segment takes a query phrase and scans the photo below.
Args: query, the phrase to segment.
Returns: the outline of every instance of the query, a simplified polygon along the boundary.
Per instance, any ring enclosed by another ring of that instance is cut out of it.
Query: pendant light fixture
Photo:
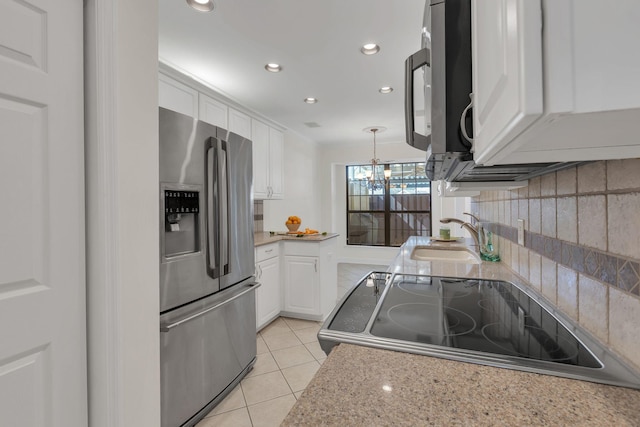
[[[363,130],[373,134],[373,157],[371,160],[371,169],[366,171],[365,174],[367,182],[367,187],[373,191],[385,188],[387,182],[391,175],[391,169],[384,169],[383,175],[379,173],[380,160],[376,156],[376,134],[379,132],[383,132],[387,128],[379,127],[371,127]]]

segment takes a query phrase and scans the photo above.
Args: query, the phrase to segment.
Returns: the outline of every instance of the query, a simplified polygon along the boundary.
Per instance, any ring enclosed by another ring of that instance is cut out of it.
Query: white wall
[[[86,0],[85,5],[86,170],[87,234],[87,273],[89,396],[89,425],[97,427],[158,426],[160,422],[159,304],[158,284],[159,280],[158,233],[159,228],[158,167],[158,10],[158,0]]]
[[[303,229],[307,227],[321,231],[332,231],[327,228],[322,228],[321,219],[318,174],[318,148],[317,144],[293,132],[286,131],[284,135],[284,186],[285,200],[264,200],[264,231],[286,231],[285,222],[288,216],[295,215],[299,216],[302,220],[301,228]]]
[[[432,231],[433,235],[438,235],[440,226],[444,225],[439,222],[441,218],[450,217],[458,218],[468,222],[472,222],[471,218],[463,214],[465,212],[473,213],[471,210],[471,197],[440,197],[438,189],[438,184],[445,185],[445,181],[434,181],[432,184],[432,204],[431,209],[433,230]],[[452,237],[471,237],[467,230],[463,228],[460,225],[453,223],[448,224]]]
[[[322,228],[339,233],[338,241],[337,262],[374,263],[389,264],[398,252],[397,248],[366,247],[358,246],[346,246],[346,165],[360,162],[369,163],[373,153],[373,147],[371,143],[355,143],[351,144],[334,144],[321,146],[319,161],[319,186],[321,190],[321,196]],[[402,141],[390,143],[377,143],[376,155],[382,162],[395,161],[425,161],[425,152],[414,148]]]

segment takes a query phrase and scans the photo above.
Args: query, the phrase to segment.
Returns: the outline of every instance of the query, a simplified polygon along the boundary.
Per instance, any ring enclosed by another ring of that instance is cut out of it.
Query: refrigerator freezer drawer
[[[235,286],[206,299],[179,309],[169,315],[161,316],[161,427],[174,427],[193,424],[204,415],[202,411],[232,383],[255,361],[256,352],[255,315],[255,295],[256,283]]]

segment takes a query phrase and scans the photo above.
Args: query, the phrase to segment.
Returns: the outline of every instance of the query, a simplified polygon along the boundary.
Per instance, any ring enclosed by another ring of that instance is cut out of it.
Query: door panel
[[[542,76],[542,21],[540,1],[506,0],[472,0],[472,44],[473,66],[474,118],[474,160],[479,164],[493,165],[499,153],[520,133],[541,116],[543,109]]]
[[[0,162],[0,196],[3,200],[0,218],[0,396],[0,419],[3,425],[38,426],[86,426],[87,420],[85,317],[83,108],[82,1],[65,0],[54,2],[34,1],[3,1],[0,5]]]
[[[255,271],[254,230],[253,200],[251,195],[252,181],[252,145],[251,141],[229,132],[219,130],[223,135],[218,136],[227,139],[228,163],[228,200],[229,228],[228,232],[229,240],[229,265],[228,274],[220,278],[220,288],[223,289],[238,283],[252,276]]]
[[[272,193],[271,198],[279,199],[283,198],[284,189],[283,186],[283,170],[284,142],[284,137],[283,133],[270,127],[269,132],[269,154],[270,184]]]
[[[319,308],[318,257],[290,256],[285,256],[285,278],[284,311],[310,315],[319,315]]]
[[[179,426],[214,400],[245,369],[251,364],[256,355],[255,314],[255,288],[250,284],[218,293],[208,298],[181,308],[161,318],[161,325],[177,325],[161,332],[161,393],[162,427]],[[196,314],[191,320],[181,321],[175,320],[188,318]]]
[[[269,127],[265,124],[252,119],[252,135],[253,157],[253,194],[256,199],[267,199],[269,196],[268,185],[269,187],[269,173],[270,169],[269,160]]]

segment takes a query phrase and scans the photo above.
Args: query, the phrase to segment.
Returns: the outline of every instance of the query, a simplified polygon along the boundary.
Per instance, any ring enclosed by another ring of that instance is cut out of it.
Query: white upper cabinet
[[[640,2],[636,0],[619,0],[614,3],[594,0],[472,0],[472,12],[474,119],[474,160],[481,165],[520,163],[599,160],[640,157],[640,141],[635,137],[640,117],[640,55],[636,54],[640,31]]]
[[[224,104],[204,94],[200,93],[199,96],[199,103],[198,116],[199,120],[206,122],[224,129],[228,129],[228,122],[227,118],[228,112],[228,107]]]
[[[241,112],[231,108],[228,108],[228,130],[246,138],[251,139],[252,137],[251,130],[251,118],[247,115]]]
[[[269,199],[269,127],[265,124],[256,120],[252,120],[253,163],[253,184],[254,198],[259,199]]]
[[[542,89],[541,5],[539,0],[475,0],[472,4],[473,15],[472,24],[473,28],[472,47],[474,70],[473,74],[474,106],[474,131],[475,161],[481,163],[494,152],[499,151],[501,145],[513,139],[541,115],[543,110]]]
[[[271,199],[282,199],[284,195],[283,180],[284,182],[283,173],[284,145],[284,136],[282,132],[273,128],[269,128],[269,181],[271,189]]]
[[[284,195],[283,186],[283,173],[284,137],[283,133],[257,120],[252,120],[253,162],[253,167],[254,175],[253,179],[254,197],[257,199],[282,199]]]
[[[159,74],[159,106],[180,113],[193,117],[198,117],[198,92],[194,89],[175,80],[162,74]]]
[[[284,199],[283,173],[284,135],[281,131],[253,118],[242,112],[230,107],[226,104],[160,72],[159,77],[159,106],[197,118],[202,121],[228,130],[253,141],[253,176],[254,198],[258,200],[265,199]]]

